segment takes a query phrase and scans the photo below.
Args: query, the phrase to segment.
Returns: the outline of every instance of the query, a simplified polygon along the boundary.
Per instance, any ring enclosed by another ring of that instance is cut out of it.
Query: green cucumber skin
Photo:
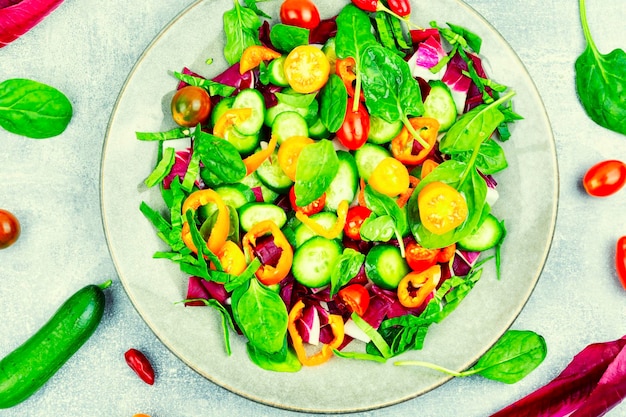
[[[88,285],[71,296],[56,312],[44,326],[20,346],[10,353],[0,361],[0,408],[10,408],[27,399],[45,384],[63,365],[91,336],[99,324],[103,315],[105,303],[105,296],[103,291],[98,285]]]

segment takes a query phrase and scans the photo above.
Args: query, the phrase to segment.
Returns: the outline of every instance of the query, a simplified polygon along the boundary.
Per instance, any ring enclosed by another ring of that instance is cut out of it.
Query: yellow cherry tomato
[[[369,178],[369,183],[374,190],[391,197],[398,196],[407,190],[410,184],[409,172],[405,165],[393,157],[386,157],[375,168]]]
[[[290,87],[297,92],[307,94],[318,90],[324,86],[328,80],[330,71],[330,64],[325,54],[318,48],[308,45],[302,45],[293,49],[288,55],[284,64],[284,72]]]
[[[420,218],[423,226],[432,233],[440,235],[449,232],[463,223],[466,219],[468,215],[468,209],[467,204],[463,196],[454,188],[443,182],[436,181],[428,184],[418,193],[418,206]]]

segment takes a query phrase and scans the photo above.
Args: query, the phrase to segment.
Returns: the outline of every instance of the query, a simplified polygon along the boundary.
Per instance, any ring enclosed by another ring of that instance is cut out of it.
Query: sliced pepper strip
[[[221,138],[225,138],[227,129],[231,127],[242,123],[252,115],[252,108],[237,108],[235,109],[230,109],[224,112],[216,122],[213,128],[213,135]]]
[[[406,165],[417,165],[424,161],[434,147],[436,141],[439,128],[439,123],[435,118],[419,117],[409,119],[412,128],[419,134],[419,138],[414,138],[405,125],[399,134],[391,141],[391,150],[394,157]],[[413,141],[414,139],[419,141],[424,147],[417,154],[413,154]]]
[[[329,360],[333,355],[333,350],[338,348],[343,342],[344,336],[344,324],[341,316],[333,314],[329,314],[328,322],[332,330],[334,338],[331,342],[322,346],[321,350],[311,356],[307,356],[303,340],[298,331],[296,325],[297,320],[301,318],[305,303],[300,299],[293,307],[288,316],[288,329],[292,342],[293,347],[300,362],[306,366],[314,366],[319,365]]]
[[[188,210],[196,210],[200,207],[212,203],[216,204],[218,211],[217,218],[207,242],[207,248],[215,254],[219,253],[227,239],[230,229],[230,215],[227,207],[218,193],[211,189],[202,189],[194,192],[187,197],[182,206],[182,212],[184,219],[185,215]],[[185,219],[182,227],[182,239],[186,246],[193,252],[197,254],[198,250],[193,242],[189,224]]]
[[[247,175],[248,175],[255,171],[265,160],[271,156],[275,149],[277,144],[277,135],[272,135],[267,147],[249,156],[243,160],[245,166],[247,170]]]
[[[299,210],[296,210],[296,218],[299,220],[317,234],[328,239],[336,239],[342,232],[346,223],[348,208],[349,210],[349,203],[346,199],[339,203],[337,211],[337,221],[329,228],[324,227]]]
[[[441,266],[437,264],[421,272],[411,272],[404,277],[400,282],[397,289],[398,299],[403,306],[409,308],[415,308],[420,306],[425,300],[428,295],[434,291],[441,277]]]
[[[365,207],[367,206],[365,199],[365,195],[364,194],[366,185],[364,179],[360,177],[359,186],[359,191],[357,195],[357,199],[358,205]]]
[[[291,268],[293,259],[293,250],[287,239],[278,226],[271,220],[264,220],[255,224],[243,237],[242,244],[246,257],[253,258],[253,249],[256,245],[256,239],[269,233],[273,236],[274,244],[282,250],[281,255],[275,267],[271,265],[261,265],[256,272],[256,276],[263,285],[272,285],[278,283],[287,276]]]
[[[267,61],[278,58],[282,55],[280,53],[262,45],[253,45],[246,48],[243,52],[240,61],[240,68],[239,70],[242,75],[246,72],[253,69],[257,67],[264,61]]]
[[[337,59],[336,64],[336,70],[337,75],[341,78],[347,90],[347,92],[350,97],[354,97],[356,92],[353,84],[357,78],[355,71],[356,63],[355,59],[351,57],[348,57],[343,59]],[[365,98],[362,89],[359,94],[359,101],[365,101]]]
[[[413,176],[409,176],[410,184],[411,186],[407,188],[407,190],[401,194],[400,195],[396,201],[396,202],[400,208],[403,208],[406,204],[410,198],[415,188],[419,184],[420,180]]]

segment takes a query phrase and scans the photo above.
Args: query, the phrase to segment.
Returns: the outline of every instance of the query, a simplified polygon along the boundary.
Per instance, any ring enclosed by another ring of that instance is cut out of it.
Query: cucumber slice
[[[279,194],[274,191],[270,189],[262,183],[258,176],[257,172],[255,171],[241,180],[241,183],[248,186],[252,189],[255,188],[260,188],[263,197],[263,201],[271,203],[275,201]]]
[[[439,121],[440,125],[439,132],[445,132],[453,125],[457,117],[457,110],[455,102],[451,92],[448,86],[440,80],[434,80],[429,82],[431,88],[429,93],[424,102],[424,112],[423,116],[433,118]]]
[[[326,191],[326,201],[324,209],[328,211],[337,211],[339,204],[342,200],[353,201],[357,192],[359,184],[359,178],[357,166],[355,159],[348,151],[337,151],[337,156],[339,160],[339,167],[336,175],[329,185]]]
[[[482,251],[490,249],[494,247],[502,241],[506,232],[505,228],[502,222],[497,219],[493,214],[489,214],[484,220],[482,224],[471,234],[463,238],[457,242],[458,248],[470,251]]]
[[[257,90],[251,88],[243,90],[236,96],[231,108],[252,108],[252,115],[243,122],[235,127],[242,135],[253,135],[259,132],[263,124],[265,113],[265,102],[261,93]]]
[[[335,240],[328,239],[320,236],[316,236],[308,240],[295,250],[293,261],[292,270],[295,279],[301,284],[311,288],[318,288],[329,284],[331,278],[331,274],[337,260],[342,253],[342,246]]]
[[[284,87],[288,87],[289,85],[288,81],[285,75],[284,68],[285,57],[282,56],[271,61],[268,67],[269,76],[269,80],[271,84],[278,86]]]
[[[264,161],[257,169],[256,172],[261,182],[270,189],[280,194],[286,194],[294,183],[283,171],[278,162],[278,150],[276,149],[271,156]]]
[[[211,113],[211,121],[213,127],[219,118],[223,115],[226,111],[231,109],[234,101],[236,97],[226,97],[221,100],[216,104]]]
[[[309,131],[307,123],[303,116],[297,112],[293,111],[286,111],[277,115],[272,126],[272,136],[277,136],[277,143],[280,145],[286,139],[293,136],[300,136],[309,137]]]
[[[408,264],[402,256],[399,248],[389,244],[380,244],[373,247],[366,256],[365,263],[365,268],[366,276],[370,279],[377,285],[383,288],[392,290],[396,288],[403,277],[407,275],[410,271]]]
[[[315,123],[309,126],[309,137],[316,139],[326,139],[330,137],[330,132],[322,122],[318,115]]]
[[[255,225],[260,222],[266,220],[272,220],[280,229],[284,226],[287,220],[286,213],[282,208],[270,203],[258,203],[254,202],[243,205],[239,210],[239,217],[241,228],[247,232]]]
[[[385,158],[391,156],[390,152],[382,146],[366,142],[362,147],[356,150],[354,155],[359,176],[367,182],[371,174],[378,164]]]
[[[381,145],[389,142],[397,136],[402,129],[403,125],[401,121],[390,123],[379,117],[371,116],[370,119],[370,129],[368,137],[368,142],[375,144]]]
[[[215,188],[215,192],[221,197],[224,203],[237,209],[248,203],[255,202],[256,200],[255,196],[250,187],[241,183],[236,183],[234,184],[225,185]]]
[[[318,235],[305,224],[302,223],[295,227],[294,232],[294,239],[295,247],[299,247],[308,240],[313,237]],[[321,212],[310,216],[310,219],[321,225],[322,227],[326,228],[330,228],[336,223],[337,219],[337,214],[330,212]],[[343,237],[343,231],[337,239],[341,240]]]
[[[260,141],[260,136],[259,132],[251,135],[245,135],[239,132],[236,127],[228,127],[225,132],[224,139],[233,145],[241,155],[248,155],[252,153],[257,147]]]

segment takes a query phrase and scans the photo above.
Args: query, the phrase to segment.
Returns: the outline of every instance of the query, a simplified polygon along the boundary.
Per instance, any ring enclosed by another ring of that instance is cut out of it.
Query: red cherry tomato
[[[369,306],[370,302],[370,294],[364,286],[357,284],[352,284],[345,287],[338,292],[339,297],[343,300],[344,303],[348,305],[352,312],[353,312],[360,316],[364,314]]]
[[[583,178],[583,186],[588,194],[595,197],[605,197],[613,194],[620,190],[626,183],[626,164],[617,160],[608,160],[597,163],[589,169]]]
[[[626,290],[626,236],[623,236],[618,239],[616,247],[616,259],[615,257],[616,265],[616,271],[622,285]]]
[[[4,249],[10,246],[17,241],[21,231],[20,224],[16,217],[8,211],[0,209],[0,249]]]
[[[320,14],[315,4],[309,0],[285,0],[281,6],[280,11],[280,19],[282,23],[289,25],[301,27],[301,28],[312,29],[318,26],[320,22]]]
[[[199,124],[205,123],[208,119],[212,106],[210,96],[206,90],[200,87],[192,86],[187,86],[178,90],[172,98],[171,107],[172,115],[174,120],[178,125],[186,127],[193,127]]]
[[[367,140],[370,129],[370,118],[366,108],[362,103],[359,103],[358,108],[356,112],[353,111],[354,99],[349,96],[346,115],[343,123],[339,130],[336,133],[338,139],[342,145],[351,150],[355,150],[361,147]]]
[[[292,207],[295,211],[299,211],[308,216],[318,213],[324,208],[326,200],[326,195],[325,193],[320,197],[304,207],[300,207],[296,205],[295,187],[292,186],[289,192],[289,200]]]
[[[366,207],[362,206],[352,206],[348,211],[346,221],[344,228],[344,232],[346,236],[354,240],[359,241],[361,240],[360,231],[362,225],[365,220],[371,215],[372,211]]]
[[[409,266],[413,271],[420,272],[425,270],[437,263],[440,252],[440,249],[428,249],[423,247],[417,243],[412,241],[406,245],[405,250],[406,256],[406,260]]]
[[[398,15],[402,17],[408,16],[411,12],[411,6],[409,0],[388,0],[388,5],[391,10]]]

